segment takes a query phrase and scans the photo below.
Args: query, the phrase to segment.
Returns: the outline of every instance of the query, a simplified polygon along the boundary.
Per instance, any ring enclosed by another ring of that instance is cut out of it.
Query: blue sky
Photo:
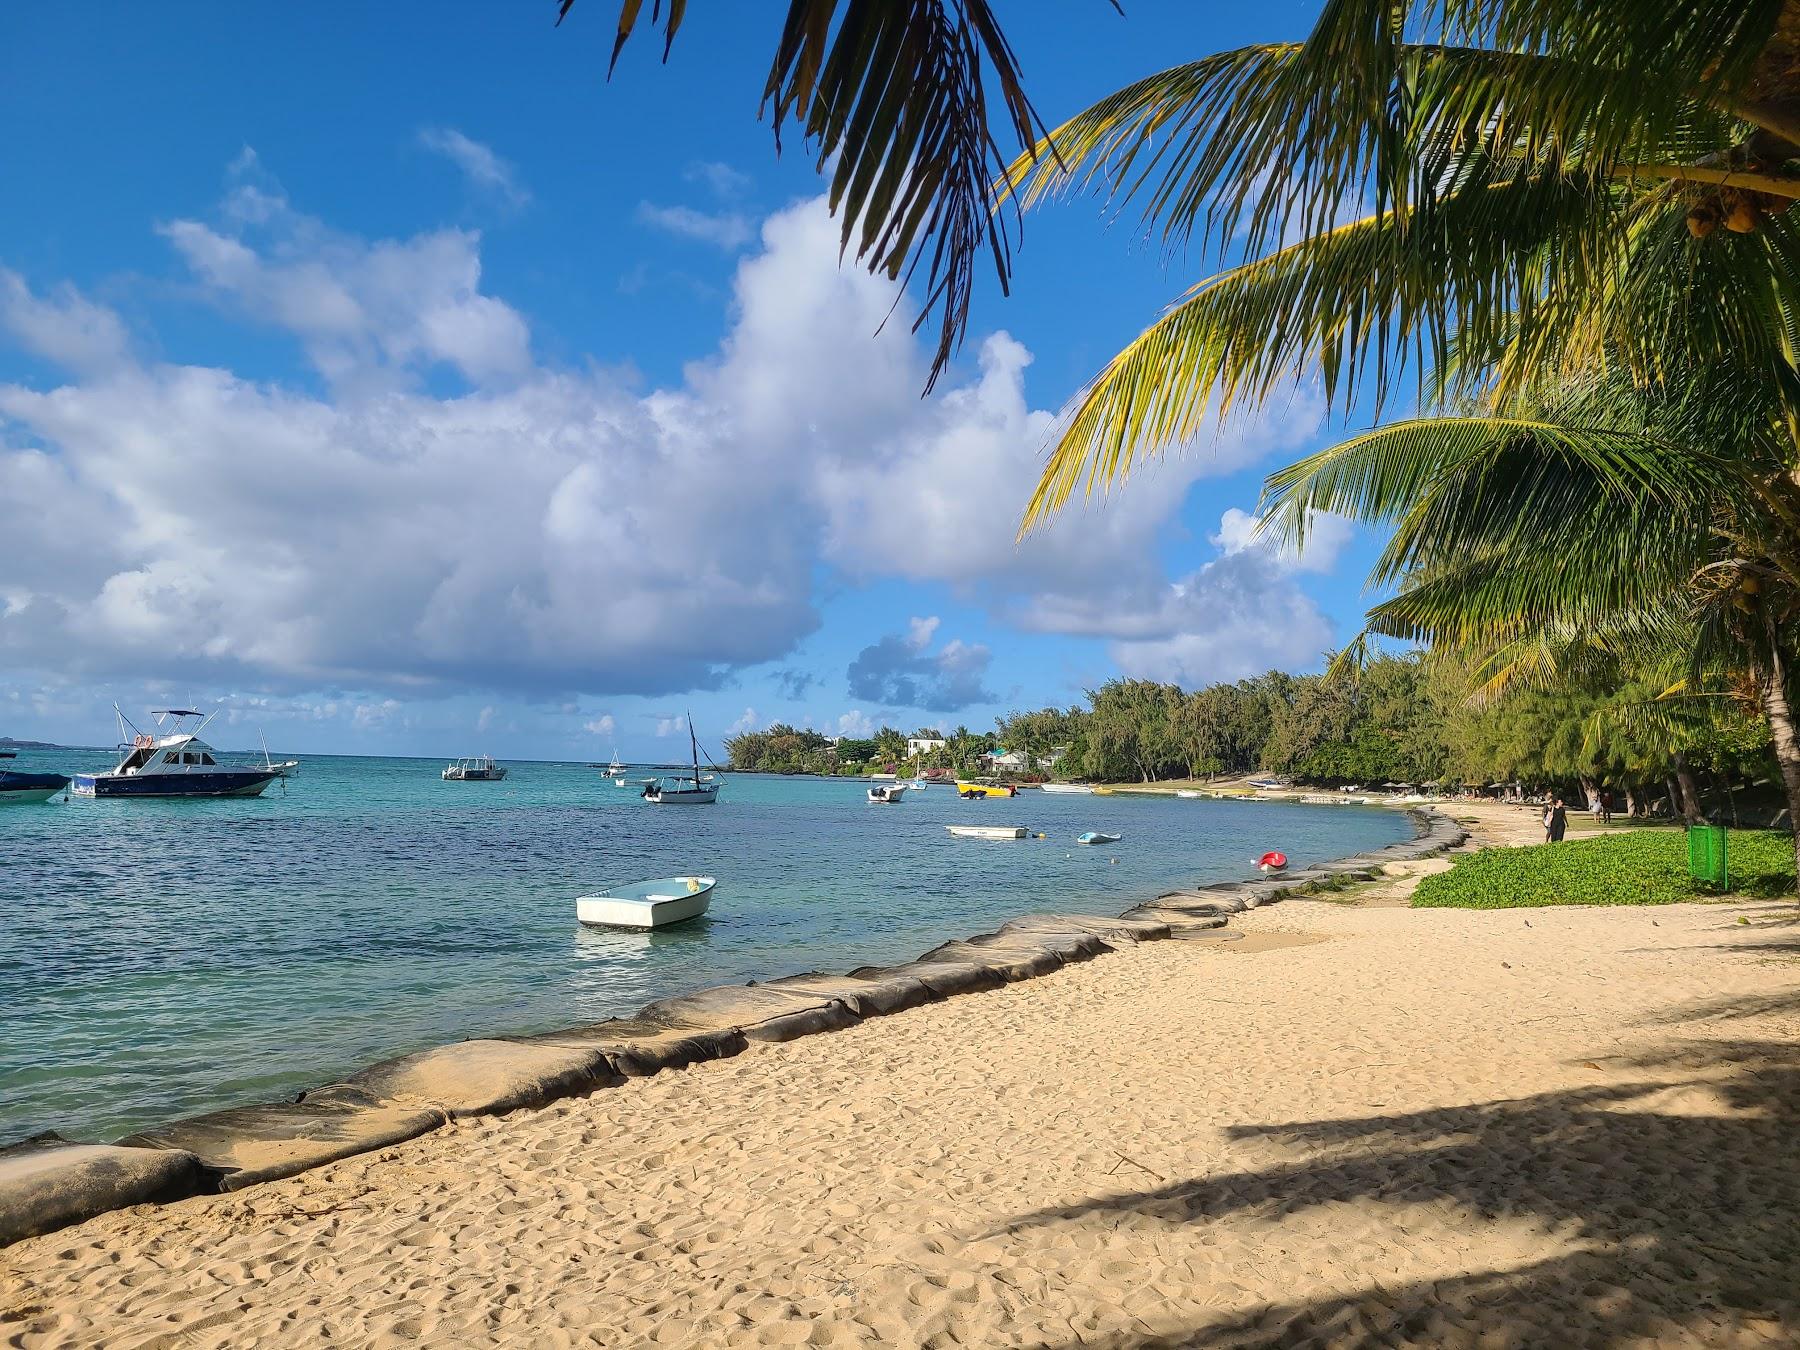
[[[1243,547],[1262,475],[1328,433],[1308,386],[1016,548],[1012,538],[1055,412],[1111,353],[1203,272],[1085,200],[1030,216],[1011,298],[984,285],[963,355],[931,400],[919,400],[927,352],[901,319],[878,332],[894,293],[838,258],[811,153],[792,136],[780,158],[756,111],[778,6],[694,6],[667,66],[648,35],[605,81],[614,0],[583,0],[560,30],[545,4],[332,8],[14,7],[0,23],[0,164],[14,204],[0,226],[0,735],[110,742],[114,699],[132,713],[170,701],[228,709],[220,741],[316,752],[665,757],[689,708],[705,740],[779,719],[857,734],[876,724],[989,727],[1007,709],[1068,702],[1117,672],[1195,684],[1269,668],[1306,669],[1357,626],[1371,541],[1335,526],[1299,561]],[[1011,33],[1039,108],[1051,122],[1139,74],[1185,55],[1304,33],[1310,6],[1132,2],[1122,20],[1101,0],[1016,3]]]

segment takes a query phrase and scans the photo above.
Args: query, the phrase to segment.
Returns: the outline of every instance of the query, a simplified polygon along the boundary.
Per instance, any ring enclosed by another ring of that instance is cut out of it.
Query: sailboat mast
[[[698,761],[697,740],[694,730],[690,710],[686,716],[689,724],[695,788],[698,789],[700,785],[700,773]]]

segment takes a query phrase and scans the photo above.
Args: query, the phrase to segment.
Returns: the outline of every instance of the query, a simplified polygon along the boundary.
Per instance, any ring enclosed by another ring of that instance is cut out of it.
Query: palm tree
[[[1678,653],[1680,665],[1666,680],[1668,695],[1719,696],[1748,685],[1768,722],[1792,818],[1800,822],[1800,731],[1791,704],[1790,655],[1800,634],[1800,487],[1793,472],[1794,440],[1779,382],[1737,362],[1671,363],[1653,383],[1634,380],[1626,363],[1607,351],[1590,371],[1507,395],[1474,412],[1401,421],[1358,435],[1270,476],[1264,503],[1271,529],[1300,544],[1315,511],[1333,511],[1392,528],[1370,582],[1396,591],[1368,611],[1367,633],[1480,653],[1484,693],[1557,678],[1594,661],[1646,663],[1646,654]]]

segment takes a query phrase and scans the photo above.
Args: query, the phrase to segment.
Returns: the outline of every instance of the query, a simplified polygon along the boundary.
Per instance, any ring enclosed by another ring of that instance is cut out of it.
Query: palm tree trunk
[[[1681,753],[1674,754],[1675,776],[1684,800],[1684,817],[1688,824],[1704,823],[1705,819],[1697,784]]]
[[[1761,696],[1771,731],[1774,752],[1782,774],[1788,809],[1789,829],[1794,831],[1797,874],[1800,873],[1800,733],[1796,730],[1786,688],[1785,665],[1778,650],[1772,644],[1767,660],[1758,672]]]
[[[1637,818],[1640,814],[1642,808],[1637,790],[1634,784],[1627,782],[1624,789],[1627,817],[1633,819]]]
[[[1665,790],[1671,809],[1671,820],[1685,819],[1685,815],[1682,805],[1680,787],[1673,775],[1667,775],[1665,779]]]

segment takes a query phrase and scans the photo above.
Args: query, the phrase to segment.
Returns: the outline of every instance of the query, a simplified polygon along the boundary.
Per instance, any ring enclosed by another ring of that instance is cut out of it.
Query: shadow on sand
[[[1613,1347],[1644,1344],[1795,1345],[1800,1337],[1800,1044],[1744,1040],[1686,1042],[1671,1052],[1627,1061],[1646,1081],[1414,1113],[1240,1127],[1235,1136],[1273,1140],[1317,1154],[1311,1161],[1096,1198],[1085,1205],[1022,1215],[1008,1227],[1117,1221],[1199,1224],[1229,1213],[1273,1219],[1340,1202],[1451,1205],[1470,1224],[1522,1219],[1555,1231],[1571,1249],[1551,1260],[1420,1283],[1376,1285],[1339,1297],[1263,1305],[1250,1313],[1182,1328],[1067,1340],[1066,1345],[1131,1350],[1179,1346],[1229,1347],[1467,1345],[1506,1350],[1554,1346]],[[1657,1019],[1728,1017],[1766,1010],[1713,1005]]]

